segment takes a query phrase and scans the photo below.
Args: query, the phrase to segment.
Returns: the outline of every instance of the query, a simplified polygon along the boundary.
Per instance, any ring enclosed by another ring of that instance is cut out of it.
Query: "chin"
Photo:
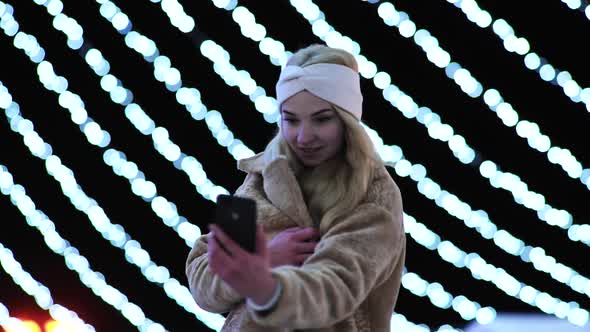
[[[315,167],[319,165],[324,161],[322,160],[304,160],[303,158],[299,157],[298,158],[299,160],[304,167]]]

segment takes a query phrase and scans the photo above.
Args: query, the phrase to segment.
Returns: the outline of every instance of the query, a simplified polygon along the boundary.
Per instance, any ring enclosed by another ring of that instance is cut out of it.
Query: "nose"
[[[315,134],[314,130],[310,125],[306,124],[301,124],[299,128],[298,127],[297,139],[297,143],[300,145],[304,146],[309,144],[312,143],[315,138]]]

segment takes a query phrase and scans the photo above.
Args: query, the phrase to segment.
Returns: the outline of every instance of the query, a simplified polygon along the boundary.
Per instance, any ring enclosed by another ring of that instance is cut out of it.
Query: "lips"
[[[305,148],[301,148],[300,146],[299,150],[305,154],[312,154],[320,150],[321,148],[322,147]]]

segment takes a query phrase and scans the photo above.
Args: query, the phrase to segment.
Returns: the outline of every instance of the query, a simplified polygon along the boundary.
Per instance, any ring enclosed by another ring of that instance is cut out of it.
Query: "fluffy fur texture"
[[[262,224],[268,240],[284,229],[295,226],[314,227],[320,229],[321,239],[314,253],[300,267],[284,266],[274,268],[272,274],[283,284],[283,292],[275,309],[263,315],[247,307],[243,298],[216,276],[209,272],[207,258],[207,237],[203,236],[196,242],[188,257],[186,271],[191,291],[198,305],[210,312],[229,313],[222,331],[266,331],[270,332],[305,331],[337,332],[378,331],[390,331],[390,320],[397,299],[405,257],[405,236],[402,220],[402,202],[398,187],[382,164],[375,167],[366,195],[349,214],[315,225],[306,204],[296,176],[285,157],[268,158],[262,153],[251,158],[240,161],[238,167],[248,174],[242,186],[236,191],[235,195],[253,198],[257,201],[258,222]]]

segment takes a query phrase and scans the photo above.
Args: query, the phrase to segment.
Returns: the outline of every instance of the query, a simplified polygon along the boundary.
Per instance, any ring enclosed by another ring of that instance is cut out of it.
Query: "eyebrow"
[[[313,117],[323,114],[327,112],[333,112],[333,109],[330,108],[326,108],[313,113],[310,115]],[[288,115],[293,116],[297,116],[297,115],[287,110],[283,109],[282,111]]]

